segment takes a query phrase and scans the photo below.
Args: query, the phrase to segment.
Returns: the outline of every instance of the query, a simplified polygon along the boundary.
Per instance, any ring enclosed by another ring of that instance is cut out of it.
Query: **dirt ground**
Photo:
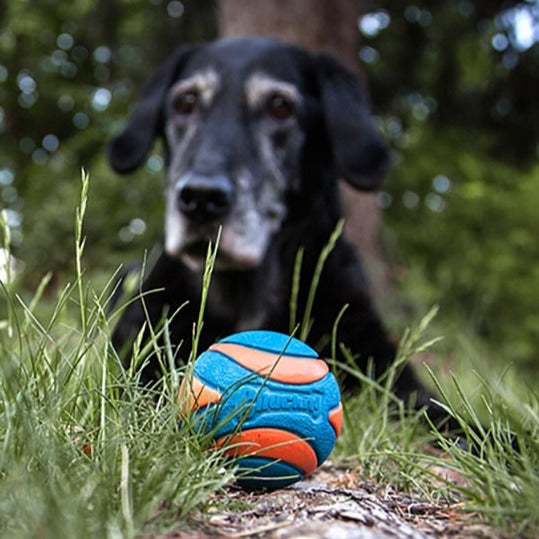
[[[443,506],[425,502],[406,494],[394,491],[391,487],[362,483],[355,474],[326,464],[308,479],[285,489],[268,493],[248,494],[240,490],[232,489],[225,494],[215,495],[215,508],[204,514],[200,513],[191,515],[189,527],[167,535],[165,539],[244,538],[293,539],[363,539],[400,538],[420,539],[433,538],[474,538],[505,539],[509,537],[487,527],[477,515],[464,512],[459,504]],[[234,506],[234,510],[218,510],[220,498],[225,496],[228,500],[228,506]]]

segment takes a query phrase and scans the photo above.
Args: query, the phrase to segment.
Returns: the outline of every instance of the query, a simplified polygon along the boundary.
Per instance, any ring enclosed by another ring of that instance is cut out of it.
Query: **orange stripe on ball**
[[[186,376],[182,382],[178,394],[178,399],[184,402],[184,412],[194,411],[209,404],[217,402],[221,397],[220,393],[208,387],[197,378],[193,377],[188,380]]]
[[[338,403],[340,404],[335,408],[329,412],[329,421],[333,427],[336,433],[337,438],[340,434],[342,425],[343,417],[343,412],[342,403]]]
[[[330,370],[324,360],[281,355],[263,351],[232,343],[216,343],[210,347],[210,350],[222,353],[244,367],[267,377],[272,380],[293,384],[308,384],[319,380],[325,377]]]
[[[291,464],[304,471],[304,474],[309,474],[317,468],[318,462],[316,454],[310,445],[303,439],[289,432],[271,428],[256,428],[242,431],[231,437],[227,436],[220,439],[216,444],[220,447],[225,444],[233,447],[225,450],[224,454],[231,457],[254,456],[280,460]]]

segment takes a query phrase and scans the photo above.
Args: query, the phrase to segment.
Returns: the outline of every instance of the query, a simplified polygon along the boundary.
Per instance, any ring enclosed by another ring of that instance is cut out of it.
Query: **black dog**
[[[388,150],[371,119],[367,97],[357,79],[333,59],[268,39],[245,38],[181,47],[152,76],[124,130],[110,143],[109,156],[113,169],[124,174],[142,165],[156,137],[164,138],[167,174],[164,251],[142,285],[142,292],[159,289],[127,307],[114,333],[114,343],[118,350],[131,342],[146,320],[157,325],[165,312],[172,313],[187,302],[170,324],[171,342],[183,345],[187,357],[200,302],[201,279],[208,242],[214,240],[221,225],[222,234],[204,320],[201,350],[230,333],[257,328],[289,332],[289,309],[295,260],[299,249],[304,249],[297,309],[302,312],[319,255],[342,216],[336,179],[343,177],[358,190],[376,190],[388,166]],[[360,261],[349,243],[341,237],[324,265],[312,312],[312,326],[307,340],[313,346],[326,341],[343,306],[348,305],[338,325],[338,338],[357,358],[357,365],[364,368],[371,357],[379,376],[395,358],[395,349],[372,306]],[[404,399],[416,391],[418,405],[428,405],[432,419],[440,419],[441,409],[429,402],[430,397],[409,367],[405,367],[396,385],[397,394]],[[152,364],[143,375],[147,379],[155,378],[157,366]],[[353,377],[344,379],[345,388],[353,388]]]

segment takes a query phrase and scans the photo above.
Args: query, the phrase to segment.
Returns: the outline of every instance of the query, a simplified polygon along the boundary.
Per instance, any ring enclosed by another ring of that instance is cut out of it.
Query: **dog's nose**
[[[193,221],[202,223],[214,220],[227,214],[232,204],[234,193],[233,187],[229,179],[225,176],[220,175],[212,176],[206,176],[195,174],[189,174],[183,181],[179,182],[177,190],[177,204],[180,212]]]

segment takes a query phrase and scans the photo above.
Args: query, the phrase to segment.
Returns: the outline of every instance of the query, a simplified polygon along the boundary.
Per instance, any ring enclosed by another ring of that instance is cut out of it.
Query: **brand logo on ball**
[[[317,395],[303,395],[289,392],[283,393],[278,393],[274,391],[271,394],[261,393],[255,389],[247,388],[243,388],[237,391],[237,397],[239,401],[245,403],[245,406],[252,406],[252,412],[257,413],[263,413],[267,411],[278,411],[285,410],[303,412],[319,415],[322,408],[322,397]]]

